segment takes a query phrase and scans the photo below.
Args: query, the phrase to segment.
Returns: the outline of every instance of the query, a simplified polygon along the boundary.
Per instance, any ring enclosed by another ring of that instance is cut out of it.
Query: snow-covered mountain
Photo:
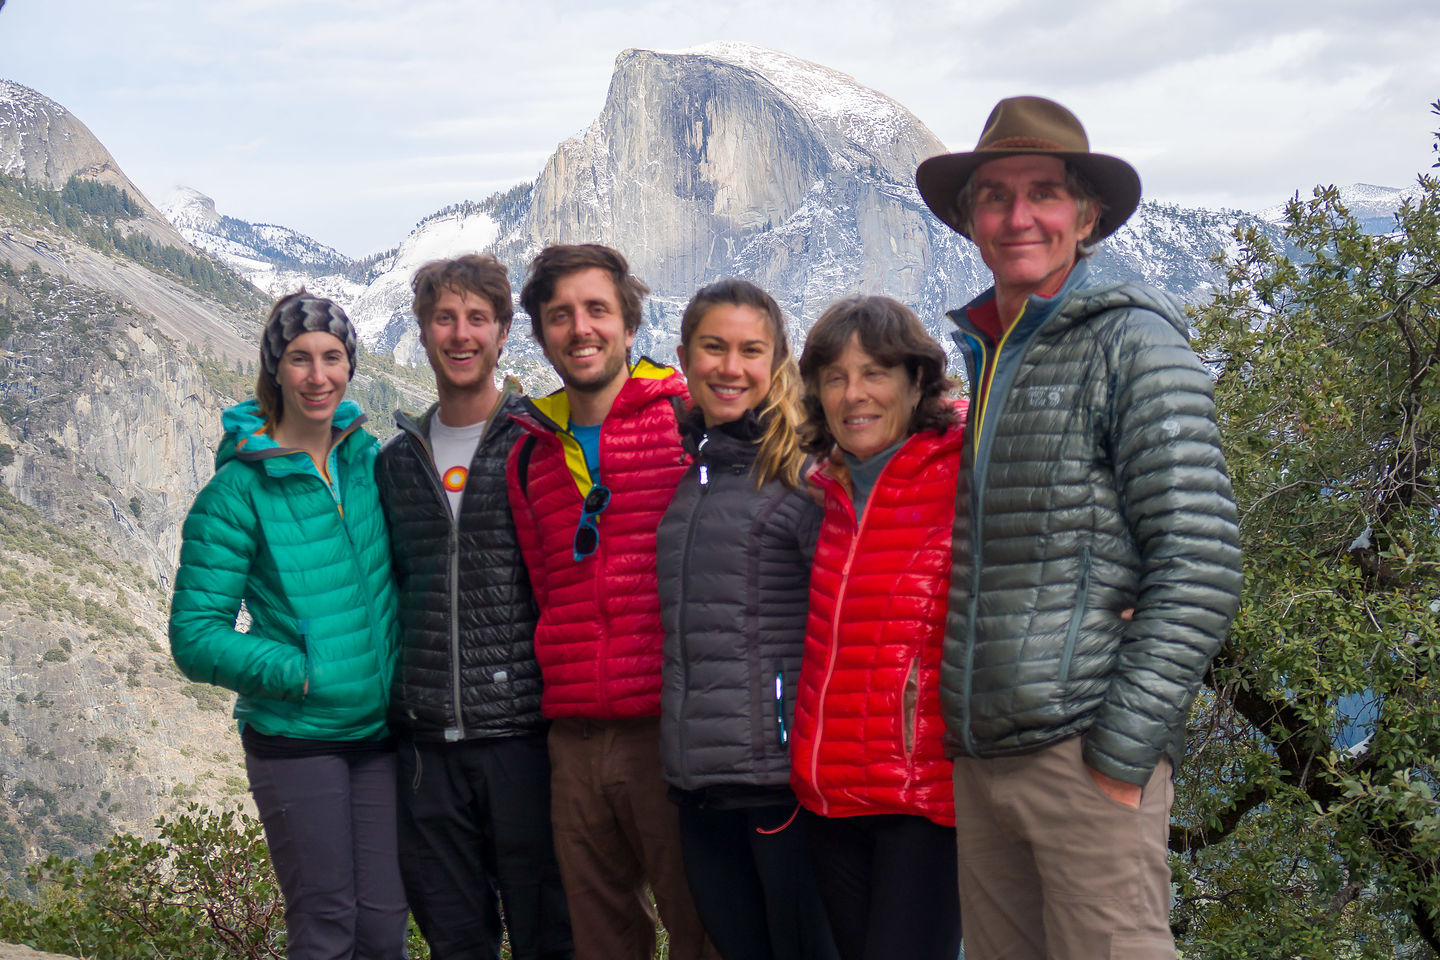
[[[1360,224],[1365,231],[1372,233],[1387,233],[1395,228],[1394,214],[1406,200],[1416,196],[1418,188],[1414,185],[1404,188],[1398,188],[1359,183],[1338,188],[1339,199]],[[1267,207],[1255,214],[1261,219],[1274,224],[1283,223],[1288,202]],[[1305,200],[1310,198],[1310,193],[1296,193],[1299,199]]]
[[[604,108],[584,133],[561,144],[534,181],[479,202],[457,204],[422,221],[392,254],[372,263],[369,282],[357,297],[333,290],[354,316],[368,345],[418,361],[408,279],[428,259],[488,248],[510,266],[517,289],[529,260],[545,243],[597,241],[611,244],[629,256],[635,273],[652,287],[649,316],[637,339],[637,349],[663,360],[673,356],[680,311],[697,286],[726,275],[745,275],[769,289],[786,310],[797,338],[832,299],[857,292],[889,294],[913,307],[937,333],[948,332],[942,312],[968,300],[989,281],[974,248],[928,213],[913,184],[918,161],[946,149],[905,107],[837,71],[754,45],[727,42],[674,53],[628,50],[619,55]],[[1110,275],[1143,278],[1193,299],[1219,278],[1208,257],[1226,246],[1238,215],[1146,203],[1127,229],[1106,244],[1097,264]],[[512,373],[544,369],[522,320],[506,354]]]
[[[722,43],[674,53],[627,49],[618,56],[604,108],[584,132],[560,144],[535,180],[484,200],[455,204],[421,221],[394,251],[347,273],[359,292],[331,282],[336,266],[310,267],[296,254],[276,260],[244,230],[270,230],[219,217],[229,232],[177,222],[184,229],[211,229],[213,240],[185,234],[262,284],[264,265],[334,296],[350,310],[367,344],[407,362],[421,361],[410,304],[409,277],[426,260],[489,249],[508,265],[517,293],[529,260],[548,242],[602,242],[620,249],[653,292],[636,349],[663,361],[673,357],[682,306],[700,285],[729,274],[750,277],[771,292],[786,311],[797,343],[829,301],[855,293],[888,294],[911,306],[948,347],[946,311],[967,302],[990,282],[974,247],[935,219],[920,199],[912,177],[920,160],[946,147],[902,105],[834,70],[751,44]],[[1123,228],[1101,245],[1094,264],[1104,278],[1144,280],[1190,301],[1202,300],[1222,278],[1211,257],[1232,250],[1235,227],[1250,224],[1279,240],[1280,218],[1273,209],[1255,215],[1146,200]],[[501,365],[536,390],[549,374],[520,316]],[[1389,217],[1405,191],[1359,186],[1347,189],[1352,208],[1377,224]],[[193,196],[186,208],[201,223]]]
[[[127,194],[136,210],[136,217],[126,222],[126,229],[140,232],[159,244],[183,246],[183,242],[167,220],[124,173],[109,152],[85,125],[66,108],[35,90],[10,80],[0,79],[0,174],[40,184],[54,190],[62,188],[71,177],[81,177],[109,185]]]
[[[356,263],[338,251],[290,228],[268,224],[255,224],[217,213],[213,199],[191,188],[181,186],[161,207],[162,212],[188,242],[220,260],[266,293],[277,297],[305,285],[312,291],[344,303],[352,302],[362,295],[366,286],[364,274],[356,279]]]

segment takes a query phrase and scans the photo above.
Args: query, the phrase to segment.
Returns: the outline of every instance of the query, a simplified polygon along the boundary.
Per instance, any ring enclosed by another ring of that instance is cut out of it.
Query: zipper
[[[788,745],[789,731],[786,718],[786,708],[784,692],[784,672],[783,667],[777,667],[774,673],[774,697],[776,714],[777,736],[777,744],[783,751]]]
[[[860,516],[843,565],[832,618],[829,654],[825,676],[819,691],[816,713],[816,728],[811,757],[810,781],[819,799],[821,807],[820,814],[827,817],[830,805],[820,790],[818,772],[820,752],[823,740],[826,698],[835,671],[839,645],[839,629],[841,621],[841,612],[857,547],[865,528],[865,520],[868,515],[866,510]],[[853,496],[849,503],[851,515],[854,520]],[[875,488],[879,487],[881,478],[877,477]],[[891,466],[887,463],[881,477]]]
[[[901,689],[900,706],[900,723],[902,739],[902,748],[907,764],[913,767],[916,745],[918,738],[918,721],[920,705],[920,656],[918,652],[913,658]]]
[[[698,476],[699,494],[691,508],[687,522],[680,582],[680,600],[677,623],[678,647],[681,675],[681,688],[680,721],[678,725],[679,753],[683,763],[688,757],[688,748],[686,744],[686,702],[689,696],[690,667],[686,625],[688,605],[688,588],[691,556],[697,519],[705,497],[709,489],[709,471],[707,465],[699,459],[709,439],[707,432],[701,438],[697,446]]]
[[[1063,684],[1068,681],[1075,646],[1088,599],[1091,569],[1091,551],[1088,545],[1081,551],[1081,571],[1078,597],[1069,622],[1059,668],[1059,682]]]
[[[302,702],[307,698],[311,683],[311,663],[309,655],[309,644],[310,622],[308,618],[301,618],[298,625],[301,649],[305,656],[305,681],[301,698]]]
[[[347,545],[359,588],[365,602],[367,618],[377,662],[380,663],[385,647],[376,633],[379,621],[374,606],[374,598],[370,589],[359,554],[344,518],[343,511],[337,511],[337,517]],[[389,700],[389,690],[383,675],[383,670],[377,670],[377,679],[381,687],[382,703],[388,706]],[[337,508],[339,504],[338,491],[332,491],[336,498]],[[335,480],[338,487],[339,479],[338,464]]]
[[[444,735],[447,742],[451,741],[450,730],[455,730],[454,740],[463,740],[465,735],[462,706],[458,586],[459,570],[458,521],[439,477],[438,465],[427,439],[417,429],[411,430],[406,427],[412,438],[419,445],[430,468],[424,471],[432,489],[449,519],[447,578],[449,601],[448,617],[449,621],[450,671],[453,718],[453,727],[448,725]],[[476,446],[484,439],[483,433]]]
[[[1002,347],[1024,317],[1024,310],[995,347],[994,367],[982,404],[971,404],[970,412],[979,416],[974,435],[974,449],[971,470],[971,528],[970,533],[972,566],[970,599],[968,604],[962,698],[961,737],[965,752],[972,757],[977,755],[971,728],[971,711],[976,627],[983,563],[982,542],[985,478],[995,430],[984,431],[984,422],[988,419],[996,430],[1011,397],[1015,373],[1023,363],[1039,331],[1038,327],[1028,333],[999,396],[994,398],[996,381],[1001,375],[1000,364],[1004,359]],[[990,441],[982,450],[982,431]],[[991,406],[996,403],[1000,404],[994,409],[992,418]]]

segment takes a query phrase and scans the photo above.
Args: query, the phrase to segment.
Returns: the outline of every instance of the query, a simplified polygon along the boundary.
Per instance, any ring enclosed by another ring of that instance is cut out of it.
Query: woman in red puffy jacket
[[[803,806],[813,814],[809,831],[822,892],[844,960],[954,960],[960,940],[951,767],[945,756],[938,690],[964,409],[949,399],[944,353],[909,309],[885,297],[862,297],[835,302],[811,329],[800,364],[806,401],[805,447],[827,461],[813,481],[824,493],[825,513],[813,564],[810,606],[792,738],[792,785]]]

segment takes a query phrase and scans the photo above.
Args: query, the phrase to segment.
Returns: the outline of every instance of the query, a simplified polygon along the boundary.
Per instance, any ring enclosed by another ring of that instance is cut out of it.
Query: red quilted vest
[[[634,368],[602,425],[599,446],[599,478],[612,492],[610,503],[596,520],[600,535],[596,552],[576,562],[572,546],[590,481],[578,443],[568,433],[568,402],[563,391],[526,404],[525,412],[513,416],[535,441],[521,439],[512,450],[507,471],[508,489],[519,541],[540,610],[534,645],[543,680],[541,708],[545,717],[624,718],[655,716],[659,713],[662,630],[655,568],[656,528],[688,463],[679,441],[674,400],[687,398],[684,382],[673,369],[642,359]]]
[[[943,750],[944,723],[939,700],[939,676],[951,566],[951,540],[963,423],[943,431],[914,434],[886,465],[870,495],[858,529],[848,482],[831,466],[814,478],[825,493],[826,509],[812,570],[809,614],[792,737],[792,786],[806,808],[826,816],[885,814],[920,815],[947,827],[955,824],[950,763]]]

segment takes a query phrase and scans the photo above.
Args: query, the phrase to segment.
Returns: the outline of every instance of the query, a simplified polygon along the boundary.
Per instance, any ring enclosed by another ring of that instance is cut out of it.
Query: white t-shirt
[[[429,429],[429,439],[443,488],[449,497],[453,516],[459,518],[463,493],[474,454],[487,422],[483,420],[463,427],[452,427],[441,423],[438,413],[431,418]]]

